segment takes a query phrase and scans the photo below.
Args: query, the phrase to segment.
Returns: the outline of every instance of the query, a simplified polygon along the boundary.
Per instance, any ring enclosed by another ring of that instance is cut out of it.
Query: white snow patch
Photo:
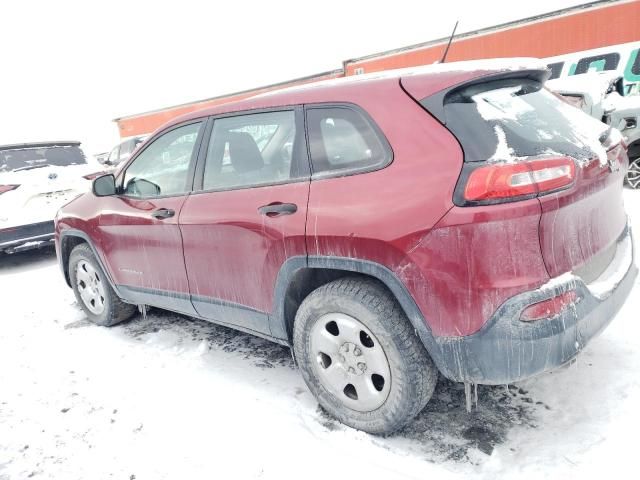
[[[505,132],[503,128],[499,125],[494,125],[494,131],[496,134],[498,141],[495,153],[488,160],[488,162],[513,162],[517,160],[514,149],[508,145]]]
[[[640,288],[637,283],[625,305],[609,327],[582,352],[576,365],[511,386],[528,391],[526,402],[513,397],[516,408],[530,409],[536,427],[520,422],[511,423],[506,434],[487,455],[476,448],[461,459],[454,457],[466,439],[490,430],[491,424],[477,424],[478,416],[495,407],[488,400],[489,387],[480,387],[478,413],[454,416],[465,407],[454,405],[442,381],[435,394],[445,412],[429,411],[421,417],[426,433],[402,432],[389,438],[374,437],[342,426],[323,415],[295,369],[291,368],[288,351],[245,335],[231,336],[228,330],[151,310],[147,322],[140,319],[109,329],[90,325],[78,309],[52,255],[34,251],[0,258],[0,479],[30,478],[64,480],[114,478],[135,479],[307,479],[348,478],[392,479],[507,478],[511,479],[628,477],[637,467],[636,425],[640,425],[640,321]],[[635,231],[640,231],[640,191],[625,191],[625,200]],[[435,420],[444,416],[460,430],[430,432]],[[551,282],[567,281],[568,275]]]

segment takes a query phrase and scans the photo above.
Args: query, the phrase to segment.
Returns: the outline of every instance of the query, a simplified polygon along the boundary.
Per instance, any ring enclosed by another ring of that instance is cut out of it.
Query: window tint
[[[552,154],[560,154],[587,160],[595,157],[599,138],[608,127],[604,124],[558,98],[537,81],[522,79],[510,79],[477,84],[454,91],[445,97],[445,108],[446,126],[456,136],[463,148],[465,162],[486,161],[505,161],[513,158]]]
[[[307,110],[307,119],[310,151],[314,174],[323,172],[381,167],[390,161],[390,153],[369,123],[361,113],[349,108],[328,107],[326,108],[311,108]]]
[[[279,183],[299,176],[293,157],[294,145],[296,134],[295,111],[278,111],[215,119],[205,165],[203,189],[225,189],[237,187]]]
[[[201,123],[197,123],[183,126],[170,131],[153,141],[133,162],[126,170],[123,185],[125,195],[137,197],[153,197],[163,195],[174,195],[186,192],[189,165],[194,152],[194,148]]]

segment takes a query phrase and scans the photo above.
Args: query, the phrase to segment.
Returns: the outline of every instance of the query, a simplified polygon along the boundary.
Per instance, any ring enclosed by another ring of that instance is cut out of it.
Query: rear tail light
[[[0,185],[0,194],[2,194],[15,189],[19,187],[19,185]]]
[[[555,317],[564,311],[564,310],[578,302],[579,298],[577,294],[574,290],[571,290],[547,300],[531,305],[524,310],[521,314],[520,320],[527,322],[545,319]]]
[[[574,160],[567,157],[550,158],[526,160],[515,163],[500,163],[492,164],[482,163],[478,168],[472,163],[466,164],[456,192],[456,203],[460,205],[475,205],[500,203],[530,198],[549,193],[571,186],[575,180],[576,168]]]

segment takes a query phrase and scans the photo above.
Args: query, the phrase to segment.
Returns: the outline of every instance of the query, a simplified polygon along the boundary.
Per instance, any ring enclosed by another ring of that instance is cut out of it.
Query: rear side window
[[[369,170],[383,167],[391,161],[391,152],[389,147],[365,116],[357,110],[346,107],[314,107],[307,110],[307,120],[310,152],[314,174],[341,172],[348,173],[354,170]]]
[[[0,150],[0,172],[7,172],[25,170],[29,170],[37,168],[53,166],[64,166],[86,164],[86,159],[81,149],[77,146],[52,146],[50,147],[28,147],[12,149]]]
[[[580,160],[590,160],[603,153],[599,138],[607,131],[607,126],[565,102],[544,88],[540,82],[526,79],[508,79],[472,85],[448,94],[444,101],[445,126],[456,136],[464,151],[466,162],[489,161],[512,161],[519,158],[546,155],[567,155]]]

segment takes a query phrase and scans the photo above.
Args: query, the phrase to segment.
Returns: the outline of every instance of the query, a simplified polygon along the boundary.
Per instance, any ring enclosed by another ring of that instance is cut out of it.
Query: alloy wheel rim
[[[632,162],[629,166],[627,174],[627,182],[632,188],[637,189],[640,185],[640,159],[636,159],[636,160]]]
[[[89,263],[85,261],[79,261],[76,267],[76,280],[78,291],[85,307],[94,314],[99,315],[105,310],[105,292],[104,285],[100,276],[94,267]]]
[[[310,334],[310,352],[317,376],[324,387],[349,408],[362,412],[370,412],[382,406],[388,397],[391,385],[391,372],[388,360],[383,348],[371,331],[354,317],[340,313],[329,313],[319,318],[312,327]]]

